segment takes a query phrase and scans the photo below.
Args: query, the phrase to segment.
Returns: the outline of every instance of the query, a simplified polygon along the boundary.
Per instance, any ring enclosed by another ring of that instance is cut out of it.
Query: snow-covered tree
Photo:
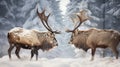
[[[89,10],[89,4],[88,6],[89,2],[88,4],[89,0],[70,0],[70,2],[67,6],[67,15],[68,17],[75,16],[75,14],[80,12],[80,11],[84,9],[88,11],[88,14],[94,19],[99,19],[94,17],[96,16],[91,16],[90,13],[91,15],[91,10]],[[88,23],[85,23],[84,28],[87,27],[97,27],[97,26],[96,22],[92,22],[92,24],[89,20]],[[69,18],[68,18],[69,20],[71,19]],[[91,18],[90,20],[92,20]],[[80,27],[82,27],[81,25]]]
[[[120,23],[119,20],[120,22],[120,1],[118,0],[105,0],[105,22],[106,28],[110,28],[115,29],[120,31],[120,25],[119,27]]]
[[[93,17],[94,15],[93,20],[90,21],[92,22],[96,22],[98,24],[98,28],[104,28],[104,23],[103,23],[105,18],[103,17],[105,16],[104,9],[104,0],[88,0],[88,6],[89,4],[88,9],[91,11],[92,15]]]
[[[80,9],[86,9],[90,10],[91,14],[91,15],[93,19],[89,20],[91,21],[91,25],[94,23],[98,24],[97,25],[96,27],[104,29],[115,29],[119,30],[120,27],[118,26],[120,23],[119,24],[120,18],[119,19],[120,15],[120,1],[118,0],[70,0],[70,4],[66,7],[68,7],[67,13],[68,11],[68,15],[70,15],[70,14],[78,12]],[[95,27],[94,24],[93,27]]]
[[[60,1],[56,0],[48,0],[48,1],[50,4],[51,11],[52,15],[54,15],[55,20],[57,24],[63,26],[61,19],[62,20],[63,20],[61,12],[63,11],[60,10],[60,6],[58,5],[60,5]]]

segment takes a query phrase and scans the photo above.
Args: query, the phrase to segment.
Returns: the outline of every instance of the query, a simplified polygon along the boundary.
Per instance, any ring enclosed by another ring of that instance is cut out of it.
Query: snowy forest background
[[[71,47],[68,43],[69,39],[71,34],[66,33],[63,31],[68,28],[73,29],[73,25],[72,22],[69,17],[70,16],[74,13],[76,13],[80,11],[82,9],[86,9],[88,10],[90,15],[93,18],[86,22],[89,22],[82,25],[84,29],[89,28],[87,29],[92,28],[94,27],[104,29],[114,29],[120,31],[120,0],[69,0],[69,3],[67,4],[65,13],[62,13],[62,11],[60,8],[60,0],[0,0],[0,57],[7,55],[7,51],[9,46],[7,39],[7,32],[11,29],[15,27],[22,27],[28,29],[36,29],[42,31],[46,30],[47,31],[40,22],[40,21],[36,13],[36,9],[38,8],[40,13],[45,7],[47,9],[46,14],[51,13],[53,13],[52,14],[49,19],[49,23],[52,28],[53,29],[62,31],[62,34],[58,35],[56,35],[57,41],[58,39],[59,46],[51,51],[46,53],[39,53],[39,56],[45,55],[47,57],[74,57],[76,54],[74,50],[76,48]],[[23,52],[25,52],[24,50]],[[30,55],[30,52],[29,53]]]

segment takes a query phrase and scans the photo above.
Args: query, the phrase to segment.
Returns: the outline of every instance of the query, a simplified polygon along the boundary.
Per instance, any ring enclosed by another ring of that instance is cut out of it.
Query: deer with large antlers
[[[105,48],[110,47],[108,48],[112,49],[113,53],[115,53],[116,57],[116,59],[118,59],[118,55],[117,46],[119,44],[120,40],[120,33],[118,31],[112,30],[107,30],[97,29],[93,28],[85,31],[86,30],[78,30],[78,28],[82,23],[88,19],[88,17],[84,18],[86,16],[83,12],[81,15],[82,16],[78,16],[80,23],[72,30],[68,30],[65,32],[72,32],[72,35],[69,43],[76,45],[75,46],[75,47],[80,48],[82,48],[84,51],[88,51],[86,50],[90,49],[93,51],[91,52],[92,56],[91,60],[95,59],[94,58],[95,52],[97,47],[98,48]]]
[[[43,10],[40,14],[37,9],[37,14],[41,20],[41,21],[44,26],[48,31],[49,32],[42,32],[35,30],[28,30],[23,28],[17,27],[16,27],[12,29],[8,32],[8,41],[10,45],[9,49],[8,50],[9,58],[11,58],[11,52],[15,46],[16,48],[15,53],[18,58],[20,59],[19,53],[21,48],[27,49],[31,49],[31,60],[34,55],[35,53],[36,55],[36,60],[38,60],[38,50],[40,49],[44,51],[46,50],[50,50],[52,48],[59,45],[58,44],[58,43],[55,37],[55,34],[59,34],[61,32],[55,31],[53,31],[48,24],[48,19],[50,15],[50,13],[47,17],[45,14],[45,10]]]

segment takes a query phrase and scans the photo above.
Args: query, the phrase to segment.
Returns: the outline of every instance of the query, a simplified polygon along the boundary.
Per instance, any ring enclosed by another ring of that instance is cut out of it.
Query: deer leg
[[[113,47],[112,50],[116,57],[117,60],[118,58],[119,53],[116,47]]]
[[[8,50],[9,58],[10,60],[11,58],[11,51],[13,50],[14,46],[11,44]]]
[[[17,45],[15,53],[18,58],[20,59],[19,53],[20,51],[20,47],[18,46]]]
[[[102,56],[104,59],[105,55],[105,49],[103,49],[103,54]]]
[[[92,48],[92,56],[91,61],[95,60],[94,59],[94,55],[95,55],[96,48]]]
[[[31,60],[33,58],[34,54],[34,50],[32,48],[31,53]]]
[[[35,49],[36,59],[37,61],[38,59],[38,51],[39,50]]]

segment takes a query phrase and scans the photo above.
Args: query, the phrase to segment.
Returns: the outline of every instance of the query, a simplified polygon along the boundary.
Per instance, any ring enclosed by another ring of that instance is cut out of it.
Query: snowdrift
[[[13,54],[12,53],[12,58],[10,61],[7,55],[2,57],[1,59],[0,57],[0,67],[119,67],[120,65],[120,59],[117,60],[113,57],[107,57],[103,58],[99,57],[96,56],[94,61],[90,61],[90,57],[86,57],[82,58],[84,57],[74,58],[54,58],[50,59],[46,58],[42,58],[42,57],[38,59],[38,61],[35,60],[35,56],[32,60],[30,60],[30,56],[25,55],[23,54],[21,55],[21,59],[19,59]]]

